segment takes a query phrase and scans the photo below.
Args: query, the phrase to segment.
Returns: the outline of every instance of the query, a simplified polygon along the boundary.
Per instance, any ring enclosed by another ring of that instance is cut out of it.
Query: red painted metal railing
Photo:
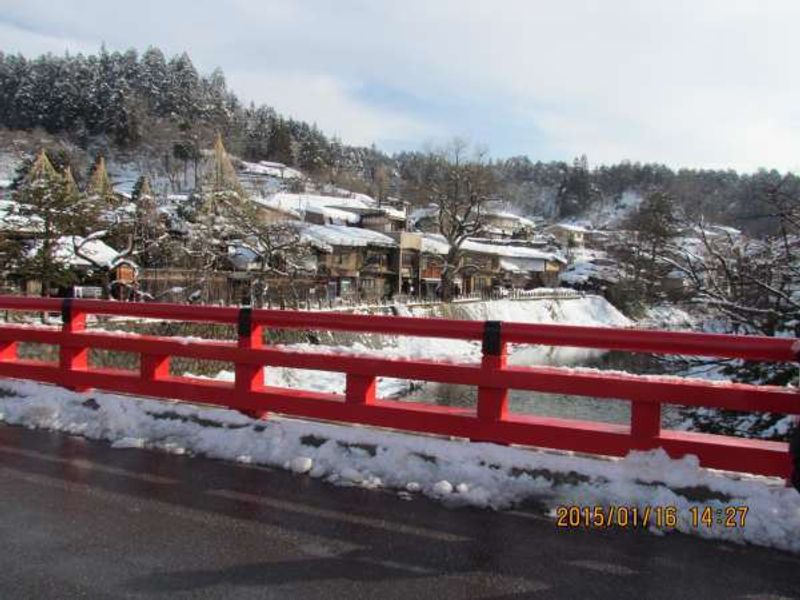
[[[670,456],[697,455],[705,467],[788,477],[792,467],[786,443],[661,429],[662,403],[800,415],[800,395],[787,388],[548,367],[520,367],[507,365],[507,344],[535,344],[784,362],[795,361],[794,339],[569,326],[447,320],[161,304],[118,303],[106,301],[0,297],[0,310],[62,312],[62,328],[27,325],[0,325],[0,376],[44,381],[76,389],[96,389],[224,406],[258,416],[273,412],[299,417],[360,424],[507,444],[519,444],[622,457],[632,449],[664,448]],[[483,358],[479,364],[301,352],[263,346],[264,328],[328,330],[483,341]],[[508,389],[526,390],[628,400],[632,405],[630,426],[511,413],[508,409]],[[85,330],[87,313],[236,325],[239,342],[179,339],[141,335],[122,335]],[[475,410],[376,398],[377,376],[477,386],[478,398]],[[272,366],[340,372],[346,374],[346,392],[341,395],[264,386],[264,368]],[[235,382],[220,382],[169,374],[172,356],[234,363]],[[141,358],[138,371],[92,367],[88,360],[89,348],[135,353]],[[57,344],[60,353],[58,363],[18,358],[18,343]]]

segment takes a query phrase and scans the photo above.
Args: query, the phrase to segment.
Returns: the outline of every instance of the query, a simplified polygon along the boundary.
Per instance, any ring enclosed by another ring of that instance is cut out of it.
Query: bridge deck
[[[424,499],[404,501],[389,493],[335,487],[307,478],[261,468],[138,450],[111,450],[107,445],[54,433],[0,425],[0,597],[5,599],[41,597],[122,598],[148,596],[179,598],[506,598],[711,598],[796,597],[800,588],[800,557],[758,548],[727,545],[674,534],[664,537],[625,531],[561,531],[533,508],[506,513],[472,510],[449,510]]]

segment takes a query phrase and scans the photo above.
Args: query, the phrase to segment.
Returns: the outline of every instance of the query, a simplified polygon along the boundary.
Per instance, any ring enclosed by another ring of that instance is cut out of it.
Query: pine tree
[[[132,199],[136,207],[132,237],[132,253],[138,263],[144,267],[157,267],[164,266],[169,255],[169,237],[167,229],[158,210],[156,199],[151,190],[148,178],[142,175],[136,182],[132,195]]]
[[[242,233],[236,231],[231,218],[233,214],[238,214],[249,202],[236,174],[235,169],[226,151],[220,133],[215,140],[212,156],[206,166],[203,187],[200,193],[201,205],[194,216],[189,228],[189,234],[186,244],[187,267],[196,273],[196,292],[202,294],[206,286],[208,272],[216,269],[227,254],[227,244],[226,240]]]
[[[62,178],[63,177],[64,192],[69,200],[75,203],[80,202],[80,192],[73,175],[71,167],[68,164],[63,170]]]
[[[294,155],[292,145],[292,137],[289,127],[283,119],[278,119],[275,123],[273,127],[268,146],[269,150],[269,160],[280,162],[290,166],[294,165]]]
[[[275,119],[275,115],[273,110],[263,106],[257,108],[252,105],[245,111],[245,125],[244,156],[249,160],[259,161],[270,158],[270,139],[272,123]]]
[[[188,54],[184,53],[170,61],[167,67],[168,84],[167,93],[167,109],[172,114],[186,122],[192,122],[200,113],[200,78]]]
[[[167,63],[163,53],[159,48],[149,47],[142,56],[139,83],[139,89],[155,114],[165,117],[168,113],[165,93],[168,76]]]
[[[53,166],[43,149],[37,156],[15,196],[20,206],[20,214],[28,218],[35,230],[35,243],[22,266],[21,271],[35,277],[42,283],[42,295],[49,295],[52,285],[60,285],[68,283],[71,278],[70,271],[57,261],[55,255],[60,237],[71,235],[85,235],[92,226],[93,215],[79,196],[75,183],[70,171],[65,171],[65,175],[60,175]]]
[[[108,174],[104,157],[100,155],[95,164],[87,186],[87,192],[90,202],[101,208],[109,208],[113,207],[118,203]]]
[[[136,181],[132,190],[131,199],[134,204],[138,205],[143,198],[152,198],[152,192],[150,186],[148,176],[141,175]]]
[[[223,193],[234,194],[241,198],[245,195],[238,178],[236,171],[224,146],[221,134],[217,134],[213,149],[213,156],[210,169],[207,175],[207,182],[211,192],[216,194]]]

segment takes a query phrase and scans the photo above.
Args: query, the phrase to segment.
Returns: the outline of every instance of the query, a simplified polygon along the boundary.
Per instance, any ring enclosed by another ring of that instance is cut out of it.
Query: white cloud
[[[36,32],[24,29],[9,23],[4,23],[0,16],[0,51],[10,54],[19,53],[29,56],[33,56],[50,52],[57,54],[62,54],[67,51],[74,52],[85,52],[96,51],[98,46],[93,42],[75,38]]]
[[[401,142],[414,147],[424,136],[445,134],[441,129],[436,125],[403,113],[372,106],[358,99],[356,88],[328,75],[294,71],[265,70],[254,72],[233,69],[228,72],[227,77],[231,86],[247,98],[266,99],[281,114],[315,122],[324,132],[335,135],[357,145],[368,145],[378,142],[394,143]]]

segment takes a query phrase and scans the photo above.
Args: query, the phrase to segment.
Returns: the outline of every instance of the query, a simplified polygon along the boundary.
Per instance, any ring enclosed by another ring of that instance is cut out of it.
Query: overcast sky
[[[672,166],[754,169],[762,166],[800,171],[800,77],[798,73],[800,2],[791,0],[527,1],[347,0],[115,1],[0,0],[0,49],[30,55],[46,52],[96,52],[104,41],[109,49],[160,47],[170,54],[187,50],[202,72],[221,66],[232,89],[244,100],[270,104],[283,113],[318,124],[324,131],[356,144],[375,143],[384,150],[418,149],[459,135],[486,146],[495,158],[527,153],[533,160],[569,159],[585,152],[592,164],[629,160],[664,162]]]

